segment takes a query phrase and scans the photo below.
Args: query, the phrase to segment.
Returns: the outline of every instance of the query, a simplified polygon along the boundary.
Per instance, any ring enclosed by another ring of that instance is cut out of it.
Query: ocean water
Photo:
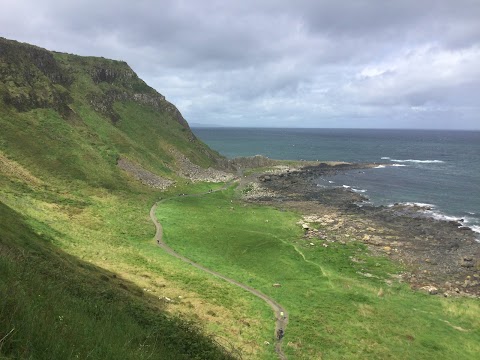
[[[277,159],[339,161],[377,163],[377,167],[373,169],[357,170],[334,176],[317,179],[318,186],[343,186],[362,193],[375,205],[387,205],[395,203],[421,203],[433,206],[432,216],[447,218],[464,219],[465,224],[480,234],[480,131],[397,130],[337,129],[269,129],[247,128],[193,128],[194,133],[204,142],[227,157],[262,155]]]

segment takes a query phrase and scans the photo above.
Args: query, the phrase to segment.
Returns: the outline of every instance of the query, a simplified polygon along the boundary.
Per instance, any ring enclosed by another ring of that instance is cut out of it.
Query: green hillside
[[[97,359],[138,359],[157,358],[180,359],[207,358],[228,359],[228,355],[201,334],[196,325],[167,316],[150,305],[141,288],[119,278],[115,274],[79,260],[52,246],[52,239],[34,230],[22,216],[0,202],[0,216],[2,223],[0,230],[0,320],[1,328],[0,357],[38,359],[92,358]]]
[[[0,358],[51,359],[87,358],[104,359],[137,359],[146,358],[191,359],[230,358],[234,348],[227,343],[220,344],[197,318],[190,304],[168,304],[164,298],[183,290],[200,297],[199,290],[187,284],[198,276],[198,286],[205,286],[206,276],[179,269],[174,260],[160,254],[152,243],[149,251],[161,265],[161,270],[152,264],[146,267],[139,243],[150,244],[154,229],[146,216],[159,190],[142,184],[133,174],[117,165],[122,161],[163,181],[175,183],[179,192],[190,182],[179,171],[185,156],[194,167],[206,168],[222,158],[197,139],[178,110],[144,82],[124,62],[52,52],[34,46],[0,38]],[[155,282],[158,290],[151,291],[148,281]]]
[[[19,162],[33,173],[43,178],[83,181],[91,185],[118,189],[126,186],[128,178],[117,166],[118,159],[125,158],[158,175],[176,179],[176,165],[175,156],[181,153],[186,156],[194,163],[204,167],[212,165],[219,156],[196,138],[178,110],[162,96],[140,79],[125,62],[51,52],[37,47],[0,38],[0,125],[1,129],[0,150],[11,159]]]

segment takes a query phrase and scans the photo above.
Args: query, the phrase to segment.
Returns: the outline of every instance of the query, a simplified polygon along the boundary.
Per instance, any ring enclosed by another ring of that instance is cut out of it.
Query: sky
[[[63,52],[125,60],[141,78],[176,105],[189,123],[231,126],[348,128],[480,129],[480,0],[207,0],[76,0],[0,0],[0,36]]]

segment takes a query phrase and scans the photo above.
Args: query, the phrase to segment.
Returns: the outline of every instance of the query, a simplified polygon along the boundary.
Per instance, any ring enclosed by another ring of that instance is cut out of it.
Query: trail
[[[205,272],[222,279],[229,283],[241,288],[259,298],[268,304],[272,309],[276,318],[274,336],[276,340],[275,349],[279,359],[286,360],[287,358],[282,349],[282,345],[283,339],[277,339],[277,332],[280,328],[285,332],[289,319],[287,311],[278,303],[273,299],[253,288],[205,267],[177,253],[163,241],[163,228],[161,224],[158,220],[155,215],[156,210],[159,204],[170,199],[171,198],[166,198],[155,203],[150,210],[150,217],[156,228],[155,240],[159,246],[169,254]],[[182,195],[183,196],[199,196],[209,194],[207,193],[198,193],[200,194]],[[282,312],[284,316],[280,316]]]
[[[263,235],[266,234],[276,239],[286,245],[293,248],[295,252],[299,254],[305,262],[319,268],[323,276],[327,278],[329,285],[333,290],[334,286],[331,280],[330,276],[328,276],[322,266],[312,261],[307,259],[302,251],[298,249],[296,245],[285,241],[279,237],[273,234],[269,233],[262,233],[257,231],[249,230],[244,230],[247,232],[254,233],[258,233]]]

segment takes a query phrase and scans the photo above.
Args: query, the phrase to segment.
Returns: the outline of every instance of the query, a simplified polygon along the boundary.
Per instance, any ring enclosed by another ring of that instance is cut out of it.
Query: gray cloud
[[[480,0],[416,0],[388,1],[380,0],[292,1],[282,0],[206,1],[168,0],[111,1],[7,0],[0,15],[0,31],[2,36],[32,43],[59,51],[116,58],[127,61],[146,81],[178,106],[189,121],[252,126],[422,127],[450,128],[456,126],[480,129],[478,93],[480,86]]]

